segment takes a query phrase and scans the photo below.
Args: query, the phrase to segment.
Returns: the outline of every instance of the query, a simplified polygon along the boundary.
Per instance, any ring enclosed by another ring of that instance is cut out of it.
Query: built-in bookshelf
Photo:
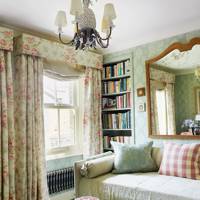
[[[124,143],[129,140],[129,138],[132,134],[132,102],[131,98],[132,94],[132,90],[131,85],[132,85],[131,74],[131,70],[130,59],[126,59],[120,61],[104,64],[102,72],[102,117],[103,135],[103,139],[104,151],[112,150],[111,149],[110,141],[116,141]]]

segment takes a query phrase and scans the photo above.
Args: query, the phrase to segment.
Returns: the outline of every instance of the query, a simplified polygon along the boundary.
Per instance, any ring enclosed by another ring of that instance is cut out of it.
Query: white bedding
[[[110,173],[93,179],[81,178],[79,188],[79,195],[81,196],[88,195],[92,195],[100,198],[100,200],[200,200],[200,180],[194,180],[176,177],[159,175],[158,173],[147,173],[125,174],[115,175]]]

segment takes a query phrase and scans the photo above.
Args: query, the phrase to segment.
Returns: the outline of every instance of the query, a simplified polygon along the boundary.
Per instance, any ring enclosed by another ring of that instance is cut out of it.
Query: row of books
[[[106,148],[111,148],[111,144],[110,141],[114,141],[122,143],[128,143],[129,141],[129,137],[121,136],[112,137],[108,136],[104,136],[103,139],[103,147]]]
[[[116,108],[130,108],[131,106],[131,96],[130,98],[131,93],[130,92],[123,95],[119,96],[115,96],[114,98],[106,97],[108,98],[103,98],[103,107],[102,107],[103,109]]]
[[[129,60],[123,62],[121,62],[114,65],[109,65],[104,67],[103,70],[102,74],[103,78],[109,78],[123,75],[128,74],[130,74],[129,64]]]
[[[117,81],[111,81],[103,82],[103,94],[116,93],[122,92],[125,91],[130,91],[131,89],[131,82],[130,78],[123,78],[125,79],[121,79]]]
[[[129,110],[128,112],[120,113],[105,113],[102,115],[103,125],[103,129],[130,129],[131,127],[131,113]]]

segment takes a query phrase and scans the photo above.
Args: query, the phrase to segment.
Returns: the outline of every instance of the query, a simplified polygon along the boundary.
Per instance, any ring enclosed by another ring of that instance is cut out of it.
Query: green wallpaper
[[[194,78],[194,74],[187,74],[183,75],[177,75],[175,81],[175,103],[176,123],[176,129],[179,134],[181,131],[181,125],[184,119],[194,119],[196,113],[195,108],[195,93],[194,91],[195,87],[200,86],[200,83]]]
[[[135,137],[134,141],[138,144],[143,143],[149,140],[148,137],[147,117],[147,113],[145,112],[138,112],[137,107],[140,102],[142,102],[146,103],[146,97],[137,97],[135,92],[137,88],[145,86],[146,88],[145,61],[156,56],[164,50],[171,44],[175,42],[182,42],[184,43],[190,40],[191,38],[196,37],[200,37],[200,30],[196,30],[198,31],[195,31],[176,36],[162,40],[153,42],[151,43],[132,48],[119,52],[104,55],[104,62],[110,62],[114,60],[120,60],[122,56],[123,57],[127,57],[131,55],[133,68],[132,73],[134,79],[133,82],[134,95],[133,98],[135,104],[134,109],[134,131]],[[161,146],[163,140],[154,140],[154,144],[157,146]],[[189,142],[186,140],[178,140],[176,141],[181,143],[185,142]]]

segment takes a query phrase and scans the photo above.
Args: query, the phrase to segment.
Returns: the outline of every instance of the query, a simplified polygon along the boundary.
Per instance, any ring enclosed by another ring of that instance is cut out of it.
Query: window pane
[[[158,122],[159,130],[160,134],[166,134],[167,132],[167,117],[166,119],[167,114],[166,111],[167,113],[166,106],[166,99],[165,90],[157,90],[156,93],[157,106],[158,118]]]
[[[67,81],[59,80],[47,77],[48,76],[44,76],[44,103],[47,104],[58,104],[73,105],[71,106],[75,105],[74,96],[75,96],[74,92],[74,87],[76,83],[76,80],[71,80]]]
[[[44,103],[46,103],[55,104],[56,102],[56,93],[55,80],[47,77],[48,76],[44,76],[43,83],[44,81]]]
[[[60,146],[62,147],[70,145],[74,145],[75,143],[75,137],[74,139],[75,133],[75,114],[74,110],[70,109],[60,109]]]
[[[74,81],[56,81],[56,85],[57,97],[57,103],[62,104],[70,105],[74,105]]]
[[[59,147],[59,135],[58,118],[58,109],[50,108],[45,108],[44,111],[44,119],[45,135],[46,149],[49,149]]]

